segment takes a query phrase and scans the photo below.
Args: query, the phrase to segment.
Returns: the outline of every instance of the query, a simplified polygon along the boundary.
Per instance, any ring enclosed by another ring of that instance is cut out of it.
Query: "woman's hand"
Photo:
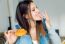
[[[46,25],[49,30],[51,26],[51,24],[50,19],[46,10],[45,9],[45,13],[44,13],[46,20]]]
[[[9,31],[4,33],[6,39],[8,43],[9,44],[14,44],[17,38],[17,36],[15,34],[15,30],[9,30]]]

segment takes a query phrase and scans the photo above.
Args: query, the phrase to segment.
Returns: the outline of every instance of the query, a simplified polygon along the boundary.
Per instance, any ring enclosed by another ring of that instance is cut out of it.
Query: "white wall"
[[[64,13],[60,15],[60,33],[61,31],[60,35],[65,37],[65,13]]]
[[[2,32],[6,31],[9,25],[8,22],[9,24],[8,19],[8,14],[9,16],[8,7],[7,0],[0,0],[0,32]]]
[[[18,2],[18,0],[8,0],[9,4],[8,2],[9,8],[11,19],[12,30],[13,29],[15,29],[15,15],[16,9]]]
[[[8,16],[11,16],[11,19],[12,29],[15,29],[15,23],[16,25],[15,21],[15,17],[16,7],[19,1],[20,0],[0,0],[0,32],[3,32],[7,30],[9,26],[9,21]]]

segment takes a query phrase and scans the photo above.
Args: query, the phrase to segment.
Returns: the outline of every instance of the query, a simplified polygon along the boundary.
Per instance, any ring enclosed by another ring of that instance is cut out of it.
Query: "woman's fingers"
[[[4,32],[4,33],[6,40],[10,43],[14,43],[16,41],[17,37],[15,34],[15,30],[10,30],[6,32]]]
[[[4,32],[4,35],[7,37],[13,35],[15,35],[15,30],[10,30],[6,32]]]
[[[47,28],[50,29],[51,25],[51,23],[50,19],[46,10],[45,11],[46,23]]]
[[[5,37],[7,34],[7,32],[4,32]]]

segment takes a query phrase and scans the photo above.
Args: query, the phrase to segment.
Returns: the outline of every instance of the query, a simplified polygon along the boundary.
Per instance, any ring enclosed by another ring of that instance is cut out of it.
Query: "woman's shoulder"
[[[31,36],[27,34],[23,36],[20,36],[20,38],[25,39],[23,38],[27,39],[31,39]]]
[[[23,43],[28,44],[32,44],[32,40],[30,36],[31,35],[23,35],[25,36],[20,36],[16,42],[16,44],[25,44]],[[29,42],[28,43],[28,41],[29,41]]]

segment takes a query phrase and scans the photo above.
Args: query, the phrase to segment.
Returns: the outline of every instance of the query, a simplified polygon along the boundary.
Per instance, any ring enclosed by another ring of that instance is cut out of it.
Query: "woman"
[[[36,44],[49,44],[48,41],[47,36],[46,38],[47,33],[45,31],[43,27],[43,29],[39,29],[35,26],[37,26],[37,21],[42,21],[43,18],[36,6],[33,2],[32,0],[26,0],[19,2],[19,3],[16,10],[16,18],[21,28],[24,28],[27,32],[25,36],[23,36],[17,37],[15,34],[16,31],[12,30],[11,30],[6,33],[5,31],[5,35],[7,42],[8,40],[8,44],[15,44],[13,43],[18,44],[33,44],[31,43]],[[49,28],[50,26],[48,22],[46,22],[47,27]],[[37,31],[41,30],[40,31],[40,32]],[[39,26],[39,25],[38,24],[38,26]],[[10,38],[11,38],[11,39],[10,40]],[[29,41],[29,42],[28,43],[28,41]]]
[[[42,16],[41,16],[39,11],[36,6],[33,2],[32,0],[28,0],[30,1],[26,0],[24,1],[19,3],[17,7],[16,14],[16,18],[19,23],[19,24],[21,27],[22,28],[28,29],[28,31],[32,39],[33,44],[39,44],[38,36],[36,35],[38,35],[36,29],[36,21],[42,20]],[[43,29],[43,36],[45,36],[45,33],[44,35],[45,31]]]
[[[21,2],[19,2],[18,6],[17,6],[17,9],[16,9],[16,18],[20,26],[21,26],[21,28],[23,28],[27,30],[27,34],[24,37],[19,37],[19,39],[17,39],[16,44],[24,44],[22,41],[26,41],[26,44],[32,44],[33,41],[33,44],[39,44],[39,41],[37,36],[38,35],[36,31],[36,21],[42,20],[42,16],[40,14],[39,10],[37,9],[36,5],[33,2],[32,0],[25,0],[25,1],[21,1]],[[45,33],[45,31],[43,30],[43,33]],[[45,34],[42,35],[45,36]],[[29,38],[28,40],[27,38]],[[17,38],[15,37],[15,38]],[[9,34],[9,33],[8,33]],[[11,35],[12,36],[12,35]],[[21,42],[20,41],[21,41]],[[29,41],[29,42],[28,42]]]

